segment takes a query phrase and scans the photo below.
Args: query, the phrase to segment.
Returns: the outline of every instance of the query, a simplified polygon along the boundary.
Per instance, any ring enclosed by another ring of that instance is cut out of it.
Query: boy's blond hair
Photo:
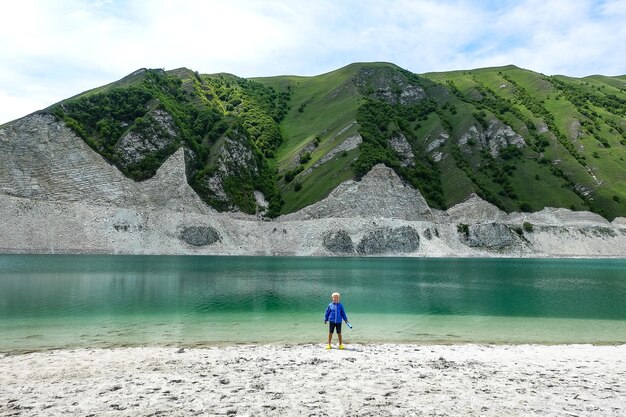
[[[334,292],[331,296],[331,298],[335,296],[335,295],[339,297],[340,297],[340,293],[336,292]]]

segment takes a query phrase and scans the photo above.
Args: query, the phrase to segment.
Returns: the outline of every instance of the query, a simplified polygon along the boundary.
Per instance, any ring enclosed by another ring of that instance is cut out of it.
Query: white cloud
[[[31,95],[15,96],[10,95],[5,92],[0,90],[0,113],[4,118],[4,122],[17,119],[47,106],[46,101],[41,101],[36,98],[31,98]],[[33,97],[38,97],[38,95],[34,93]]]
[[[576,76],[588,75],[592,72],[608,72],[620,68],[625,69],[626,60],[611,56],[610,50],[620,49],[624,39],[622,25],[611,17],[598,15],[596,2],[586,1],[571,2],[567,1],[549,1],[527,0],[501,15],[493,26],[494,32],[511,41],[501,43],[498,52],[484,59],[501,61],[507,60],[511,63],[545,73],[563,73]]]
[[[3,5],[3,23],[0,27],[0,124],[85,90],[116,80],[140,67],[164,68],[169,69],[185,66],[203,73],[228,72],[247,77],[286,74],[313,75],[332,70],[355,61],[390,61],[415,72],[440,71],[512,64],[548,74],[559,73],[576,76],[598,73],[613,75],[626,73],[626,54],[622,53],[626,38],[626,1],[518,0],[477,2],[468,0],[392,0],[384,2],[372,0],[319,1],[275,0],[226,0],[222,1],[164,0],[93,1],[85,0],[22,0]]]

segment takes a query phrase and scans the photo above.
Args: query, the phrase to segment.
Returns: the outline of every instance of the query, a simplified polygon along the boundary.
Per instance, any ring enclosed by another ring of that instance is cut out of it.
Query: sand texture
[[[323,345],[304,345],[286,346],[249,345],[183,349],[163,347],[64,350],[23,354],[6,354],[0,358],[0,416],[340,416],[626,416],[626,345],[612,346],[572,345],[548,346],[527,345],[511,346],[475,345],[348,345],[346,350],[325,350]]]

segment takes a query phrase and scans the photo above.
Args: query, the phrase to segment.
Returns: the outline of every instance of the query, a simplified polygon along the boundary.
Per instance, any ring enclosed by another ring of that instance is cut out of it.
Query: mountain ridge
[[[155,176],[158,167],[180,147],[184,147],[188,182],[205,203],[220,211],[262,212],[271,217],[292,213],[324,199],[343,181],[360,178],[379,162],[391,167],[401,179],[422,192],[430,205],[442,210],[454,206],[473,192],[505,211],[538,211],[548,206],[594,211],[609,219],[625,215],[626,194],[617,184],[624,180],[625,90],[619,77],[549,77],[513,66],[414,74],[390,63],[354,63],[317,76],[282,76],[245,79],[225,74],[203,75],[186,68],[165,71],[140,69],[119,80],[62,101],[41,111],[63,121],[91,147],[136,182]],[[261,191],[270,205],[267,211],[256,203],[255,193]]]

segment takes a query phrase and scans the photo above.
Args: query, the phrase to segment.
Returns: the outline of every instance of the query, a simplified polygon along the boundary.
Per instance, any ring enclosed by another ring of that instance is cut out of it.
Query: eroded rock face
[[[429,135],[426,139],[427,146],[425,151],[428,152],[435,162],[439,162],[446,156],[439,149],[450,137],[448,133],[442,131],[438,133],[438,134],[434,139]]]
[[[183,148],[176,151],[159,169],[154,177],[146,181],[136,182],[126,177],[116,168],[95,152],[62,122],[58,121],[52,115],[34,114],[7,125],[0,130],[0,181],[0,193],[14,196],[39,200],[66,202],[80,202],[121,207],[167,207],[174,210],[205,212],[211,211],[187,183]]]
[[[547,207],[538,212],[530,213],[512,213],[509,217],[520,223],[526,221],[534,224],[551,225],[576,226],[592,226],[611,227],[611,223],[598,214],[584,211],[574,211],[563,208],[555,208]]]
[[[286,220],[303,220],[319,218],[351,218],[355,217],[374,218],[378,217],[408,220],[432,220],[433,214],[426,201],[419,191],[404,183],[393,170],[382,164],[378,164],[360,181],[347,181],[341,184],[325,199],[302,209],[297,212],[280,217]]]
[[[215,228],[207,226],[190,226],[184,228],[181,233],[180,239],[189,244],[195,246],[205,246],[213,244],[222,240],[218,232]]]
[[[370,232],[363,237],[357,246],[357,254],[366,255],[408,253],[416,251],[419,246],[419,235],[416,230],[409,226],[401,226],[403,227],[393,228],[388,227],[380,228]]]
[[[433,227],[432,231],[431,228],[427,228],[423,231],[424,237],[428,240],[432,240],[434,236],[435,237],[439,237],[439,232],[437,228],[435,227]]]
[[[96,153],[62,122],[56,120],[55,116],[44,114],[34,114],[3,126],[0,133],[0,193],[20,197],[52,201],[82,201],[103,204],[130,205],[139,203],[137,186],[117,169]]]
[[[243,132],[237,130],[233,130],[230,135],[225,138],[221,147],[215,151],[218,155],[217,159],[216,170],[209,176],[205,177],[203,182],[207,189],[211,191],[216,200],[227,204],[232,211],[237,208],[230,204],[230,197],[226,192],[224,188],[224,182],[226,178],[236,175],[240,175],[259,176],[259,171],[254,153],[248,140]]]
[[[404,167],[408,166],[413,167],[415,166],[415,156],[413,152],[412,148],[405,136],[401,133],[389,139],[389,144],[399,157],[401,164]]]
[[[488,149],[493,158],[499,156],[500,150],[509,146],[515,146],[520,148],[526,145],[524,138],[513,131],[511,127],[503,123],[497,119],[492,119],[489,123],[488,128],[481,132],[476,126],[471,126],[459,139],[459,144],[466,153],[470,153],[473,145],[481,149]]]
[[[489,223],[485,224],[478,224],[470,225],[467,229],[467,233],[465,237],[465,242],[468,246],[472,247],[495,250],[508,249],[519,244],[519,236],[508,227],[507,225],[499,223]]]
[[[431,152],[436,149],[440,147],[448,140],[450,136],[447,132],[440,132],[433,140],[429,135],[426,139],[427,144],[428,143],[426,150],[427,152]]]
[[[156,151],[164,149],[173,142],[178,135],[178,131],[172,117],[165,110],[156,110],[143,117],[147,120],[143,123],[144,129],[136,129],[132,130],[123,136],[117,143],[116,148],[119,152],[125,165],[139,162],[148,155]]]
[[[323,237],[323,247],[329,251],[336,254],[354,254],[354,245],[352,240],[349,234],[344,230],[328,231]]]
[[[473,192],[466,200],[450,208],[446,212],[446,214],[452,222],[469,224],[474,223],[500,221],[506,221],[508,217],[507,213],[501,210],[494,205],[482,199]]]
[[[196,212],[212,212],[212,209],[204,203],[195,191],[190,186],[187,181],[184,150],[181,146],[170,158],[168,158],[158,170],[154,177],[150,179],[137,184],[141,191],[149,196],[151,201],[157,206],[162,207],[177,211]]]
[[[399,71],[392,68],[367,68],[360,71],[354,78],[354,82],[362,93],[369,96],[386,102],[390,104],[396,104],[409,105],[414,104],[422,100],[427,96],[422,87],[412,84],[407,77]]]
[[[500,149],[505,148],[508,146],[515,146],[519,148],[526,146],[526,143],[523,137],[513,131],[513,130],[510,126],[506,125],[499,120],[495,119],[490,121],[488,129],[485,132],[486,139],[491,153],[494,157],[498,156]]]

